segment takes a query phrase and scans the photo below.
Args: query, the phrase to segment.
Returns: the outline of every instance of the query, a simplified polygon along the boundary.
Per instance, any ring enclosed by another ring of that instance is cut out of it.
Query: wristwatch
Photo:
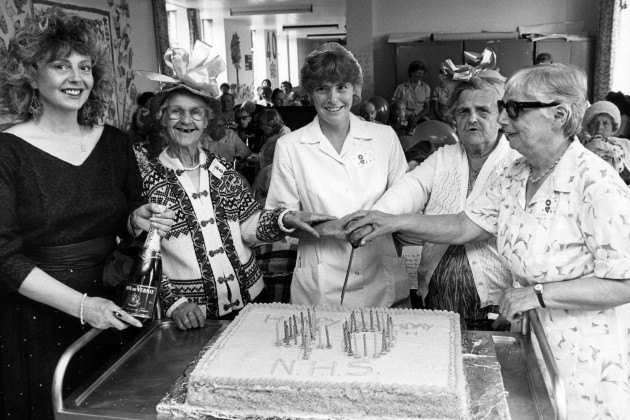
[[[542,308],[545,308],[546,306],[543,299],[543,293],[544,289],[543,284],[539,284],[541,283],[534,285],[534,290],[538,299],[539,302]]]

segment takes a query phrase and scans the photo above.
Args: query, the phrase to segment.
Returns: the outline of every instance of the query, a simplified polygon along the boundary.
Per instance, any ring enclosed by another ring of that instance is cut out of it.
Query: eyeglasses
[[[529,108],[541,108],[552,107],[560,104],[557,102],[546,103],[538,102],[524,102],[512,101],[512,100],[505,102],[499,99],[497,102],[499,113],[501,113],[505,109],[508,116],[512,119],[517,119],[521,111],[521,110]]]
[[[198,121],[202,121],[206,117],[207,113],[207,109],[203,107],[199,107],[188,109],[189,110],[177,106],[169,107],[166,109],[167,113],[167,117],[172,120],[178,120],[184,117],[187,112],[193,120]]]

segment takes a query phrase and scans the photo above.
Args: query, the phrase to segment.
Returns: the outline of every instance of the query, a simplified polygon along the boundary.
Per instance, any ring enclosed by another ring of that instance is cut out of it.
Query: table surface
[[[56,419],[158,419],[156,406],[184,371],[187,366],[214,335],[226,326],[228,322],[207,320],[203,328],[185,331],[180,331],[172,321],[160,321],[154,320],[115,357],[105,366],[91,377],[78,389],[64,400],[63,407],[55,413]],[[464,331],[463,336],[463,350],[465,359],[482,354],[492,347],[500,364],[510,415],[513,420],[530,419],[554,419],[554,412],[537,363],[530,337],[516,333],[498,332],[476,332]],[[160,419],[166,418],[160,414]]]

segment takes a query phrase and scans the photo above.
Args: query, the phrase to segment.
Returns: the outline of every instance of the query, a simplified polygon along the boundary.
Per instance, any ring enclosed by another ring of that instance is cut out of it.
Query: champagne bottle
[[[151,227],[148,234],[140,255],[140,260],[135,263],[131,276],[131,281],[125,285],[122,309],[135,317],[142,318],[152,318],[162,276],[162,265],[160,247],[160,237],[156,228]]]

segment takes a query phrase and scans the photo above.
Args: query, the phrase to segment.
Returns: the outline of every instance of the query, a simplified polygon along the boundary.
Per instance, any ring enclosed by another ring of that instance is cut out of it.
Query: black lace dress
[[[0,133],[0,249],[0,418],[21,419],[53,419],[51,393],[53,372],[59,357],[67,347],[89,329],[89,325],[82,326],[76,318],[22,296],[16,292],[24,279],[36,265],[28,252],[35,248],[74,244],[101,237],[126,236],[126,220],[129,213],[141,204],[141,179],[127,134],[115,128],[105,126],[102,136],[89,156],[81,166],[75,166],[57,158],[8,133]],[[92,296],[109,297],[109,292],[102,287],[103,264],[97,264],[88,268],[59,270],[52,267],[45,269],[51,276],[82,293]],[[110,340],[87,354],[83,354],[70,364],[64,384],[66,390],[73,389],[90,375],[122,345],[115,340]]]

